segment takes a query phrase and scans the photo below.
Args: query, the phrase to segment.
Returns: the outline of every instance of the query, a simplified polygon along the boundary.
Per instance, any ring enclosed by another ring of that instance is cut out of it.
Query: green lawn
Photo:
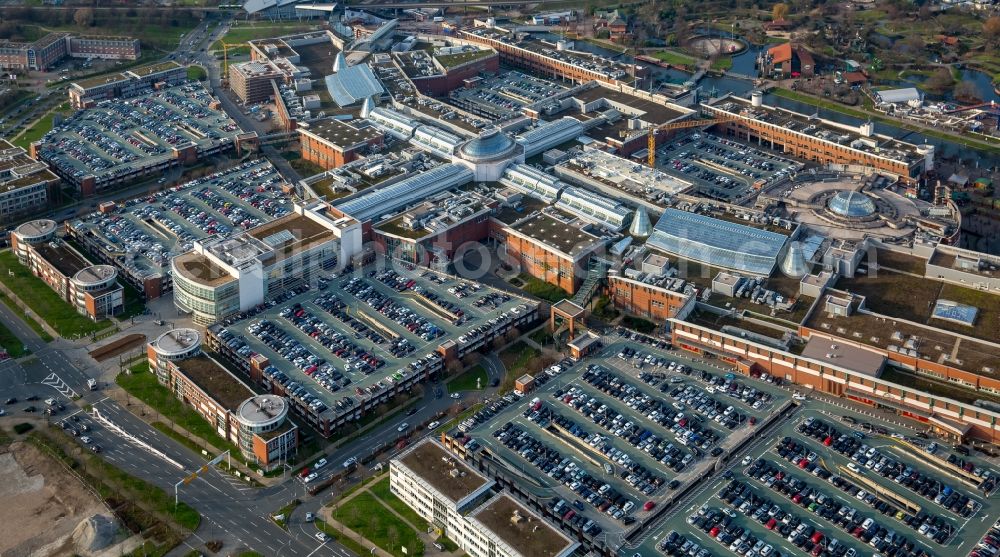
[[[625,316],[622,321],[623,325],[628,328],[641,333],[647,334],[652,332],[656,329],[656,325],[652,322],[646,319],[632,316]]]
[[[27,317],[22,320],[45,342],[49,342],[53,340],[53,338],[38,322],[33,319]],[[19,316],[24,311],[16,305],[12,299],[0,292],[0,301],[6,305]]]
[[[260,22],[242,23],[231,28],[223,37],[212,44],[210,50],[223,51],[223,42],[230,44],[245,43],[251,40],[268,38],[286,35],[298,32],[308,31],[315,27],[315,23],[293,21],[285,22],[273,22],[264,21]],[[239,47],[229,49],[228,56],[245,55],[249,54],[249,47],[244,45]]]
[[[111,324],[107,319],[95,322],[77,312],[69,303],[64,300],[43,281],[31,274],[29,270],[18,262],[16,257],[9,249],[0,253],[0,280],[26,303],[36,315],[42,318],[63,337],[70,338],[93,333],[108,328]]]
[[[693,66],[696,62],[695,58],[685,54],[670,50],[663,50],[652,54],[652,57],[664,62],[672,65]]]
[[[240,455],[232,444],[220,437],[212,425],[194,410],[181,401],[167,388],[159,384],[154,374],[149,372],[148,363],[144,362],[130,368],[131,374],[119,374],[116,379],[116,383],[132,396],[144,402],[158,412],[192,434],[202,439],[220,450],[231,449],[235,457]]]
[[[733,62],[731,56],[721,56],[712,62],[711,67],[712,70],[721,71],[727,71],[731,69]]]
[[[518,341],[500,353],[499,357],[507,370],[509,375],[514,375],[515,377],[527,367],[528,362],[541,355],[539,350],[527,344],[522,341]]]
[[[522,283],[521,289],[537,297],[552,303],[554,303],[570,297],[569,293],[557,286],[534,277],[525,273],[522,273],[517,277]]]
[[[429,526],[426,520],[419,516],[416,512],[390,491],[390,479],[387,477],[370,486],[369,490],[383,503],[395,511],[406,520],[422,531],[426,531]]]
[[[371,493],[365,492],[334,508],[333,517],[347,527],[357,532],[387,552],[397,557],[421,557],[424,552],[424,546],[416,531],[396,516]],[[406,553],[402,552],[405,546]]]
[[[124,300],[124,308],[122,313],[116,317],[122,320],[141,315],[146,308],[145,303],[139,291],[129,283],[122,281]]]
[[[29,149],[30,144],[41,139],[47,133],[53,129],[54,125],[54,119],[57,114],[68,115],[72,112],[67,103],[64,103],[55,110],[46,114],[41,118],[33,123],[29,128],[25,129],[21,136],[12,142],[14,145]]]
[[[477,365],[446,382],[447,391],[451,393],[462,391],[481,390],[488,386],[488,376],[482,365]],[[479,385],[477,388],[477,380]]]
[[[187,79],[192,80],[201,81],[207,79],[207,73],[205,69],[200,66],[191,65],[187,69]]]
[[[2,346],[12,358],[16,358],[25,354],[24,345],[6,326],[0,323],[0,346]]]

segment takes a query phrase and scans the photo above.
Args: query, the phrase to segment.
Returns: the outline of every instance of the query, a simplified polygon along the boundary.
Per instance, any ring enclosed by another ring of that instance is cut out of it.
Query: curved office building
[[[238,311],[240,306],[238,280],[221,269],[206,262],[205,258],[194,252],[189,252],[178,256],[171,260],[171,271],[174,287],[174,303],[177,308],[191,314],[193,321],[197,324],[205,326],[215,323],[219,318]]]
[[[282,458],[286,458],[288,453],[294,450],[297,444],[297,431],[295,426],[287,421],[289,406],[283,397],[271,394],[255,395],[241,403],[234,414],[237,431],[237,444],[244,455],[265,462],[272,462]],[[262,458],[265,454],[268,458]]]

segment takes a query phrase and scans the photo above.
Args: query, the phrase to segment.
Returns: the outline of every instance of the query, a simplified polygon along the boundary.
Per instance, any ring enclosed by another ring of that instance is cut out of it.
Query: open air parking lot
[[[993,557],[1000,538],[989,535],[997,510],[992,497],[998,485],[991,466],[964,448],[930,438],[916,422],[888,422],[816,399],[773,377],[735,375],[657,343],[605,337],[608,344],[598,355],[577,363],[567,360],[546,371],[540,386],[522,398],[499,402],[462,423],[451,435],[482,460],[500,464],[523,490],[545,504],[550,515],[585,538],[618,547],[619,555],[648,557],[659,553],[678,556],[803,557],[900,557],[978,553],[976,557]]]
[[[821,557],[956,555],[978,550],[981,555],[993,555],[990,545],[980,543],[995,519],[996,505],[987,494],[996,490],[991,469],[985,462],[960,454],[945,443],[931,441],[925,434],[807,398],[800,410],[712,479],[675,510],[635,549],[641,554],[689,555],[694,544],[713,555],[767,557],[795,555]],[[940,462],[948,462],[971,470],[963,479]]]
[[[497,120],[505,120],[520,114],[523,107],[553,96],[566,89],[550,81],[509,70],[500,77],[486,78],[480,81],[472,88],[456,89],[449,94],[448,102],[471,113]]]
[[[270,365],[264,372],[266,379],[278,383],[317,415],[331,408],[338,414],[359,405],[358,401],[379,396],[394,384],[409,378],[408,371],[440,363],[437,347],[452,340],[459,350],[470,349],[490,330],[513,320],[528,311],[526,301],[471,282],[419,270],[414,272],[381,269],[357,273],[320,277],[315,288],[303,287],[280,297],[275,303],[259,311],[237,315],[223,322],[224,327],[216,334],[241,358],[260,353],[269,359]],[[439,387],[436,396],[445,396]]]
[[[716,459],[790,397],[770,383],[757,387],[735,377],[681,358],[673,352],[649,344],[629,343],[607,346],[597,358],[589,358],[578,364],[565,359],[538,376],[535,390],[521,399],[496,403],[460,424],[456,432],[467,450],[482,451],[522,480],[523,488],[545,501],[551,513],[589,537],[613,539],[653,515],[662,503],[676,497],[684,485],[710,471]]]
[[[152,195],[131,199],[118,204],[112,213],[95,212],[71,223],[74,234],[84,245],[103,260],[112,262],[124,270],[128,276],[139,278],[151,274],[168,275],[170,258],[190,250],[194,241],[215,234],[227,234],[235,230],[251,228],[287,214],[289,210],[287,201],[280,192],[285,181],[271,163],[265,159],[258,159],[200,178]]]
[[[667,173],[693,183],[703,195],[724,201],[738,203],[754,195],[756,191],[788,179],[805,165],[750,146],[706,133],[690,135],[669,143],[660,148],[658,153],[661,167]]]
[[[94,108],[79,111],[44,136],[39,156],[51,164],[58,173],[77,184],[89,176],[93,176],[98,186],[125,177],[142,174],[149,169],[170,165],[177,157],[175,150],[194,145],[201,153],[230,143],[241,131],[235,122],[222,111],[209,107],[215,100],[201,84],[190,84],[177,86],[125,100],[106,101]]]

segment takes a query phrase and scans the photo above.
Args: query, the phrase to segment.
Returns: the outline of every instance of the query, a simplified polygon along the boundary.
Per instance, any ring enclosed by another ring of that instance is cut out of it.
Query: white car
[[[427,425],[427,430],[432,430],[436,428],[440,425],[440,421],[433,421]]]
[[[310,483],[310,482],[315,480],[318,476],[317,472],[312,472],[303,479],[304,483]]]
[[[90,444],[91,442],[91,438],[87,436],[84,436],[80,438],[80,441],[84,444]]]
[[[315,538],[319,541],[323,543],[325,543],[328,539],[327,535],[322,532],[318,532],[315,534]]]
[[[349,458],[343,462],[343,467],[346,468],[350,467],[352,465],[357,463],[357,457],[351,457]]]
[[[452,393],[450,396],[450,398],[454,399],[458,399],[462,396],[461,395],[460,393]]]
[[[742,466],[748,466],[752,461],[752,457],[748,455],[749,456],[744,457],[741,463]]]
[[[316,462],[312,467],[314,470],[322,468],[327,465],[327,460],[324,458],[322,458]]]
[[[404,422],[397,427],[397,432],[402,432],[406,430],[409,426],[409,424],[405,422]]]
[[[795,400],[803,401],[807,399],[808,398],[804,395],[798,392],[794,393],[792,398]]]

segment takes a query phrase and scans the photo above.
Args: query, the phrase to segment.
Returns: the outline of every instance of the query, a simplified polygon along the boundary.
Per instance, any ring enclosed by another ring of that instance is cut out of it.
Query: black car
[[[32,413],[37,411],[37,408],[34,406],[28,406],[24,408],[24,412],[28,413]]]
[[[27,397],[24,399],[27,401],[36,401],[38,400],[38,396],[36,395],[31,395]]]
[[[99,445],[93,444],[95,445],[91,445],[91,450],[95,453],[99,453],[101,452],[101,448]]]
[[[13,397],[12,397],[5,399],[5,404],[8,405],[13,404],[17,402],[17,398]]]
[[[719,447],[714,447],[710,453],[712,457],[716,457],[722,454],[723,453],[723,449]]]
[[[407,410],[406,415],[410,416],[411,415],[415,414],[418,410],[416,407],[411,407],[411,408]]]

